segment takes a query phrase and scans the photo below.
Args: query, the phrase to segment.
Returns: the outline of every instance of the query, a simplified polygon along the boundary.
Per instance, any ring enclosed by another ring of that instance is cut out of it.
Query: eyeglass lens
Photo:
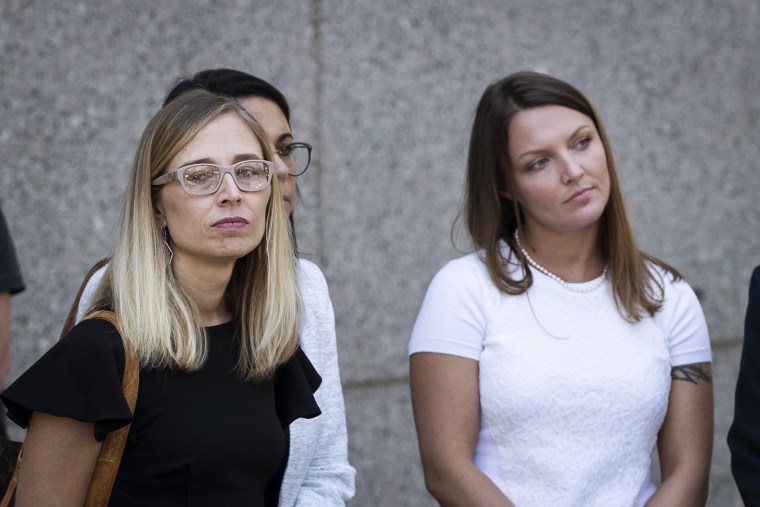
[[[308,148],[306,145],[298,144],[291,144],[278,150],[278,153],[283,161],[288,167],[288,173],[293,176],[297,176],[303,173],[308,167],[310,160],[310,153]]]
[[[184,188],[189,193],[198,195],[216,192],[221,183],[222,171],[219,167],[212,165],[194,165],[186,168],[183,177]],[[260,161],[250,161],[235,166],[231,172],[234,180],[240,190],[245,191],[256,191],[266,188],[269,183],[269,169],[266,164]]]

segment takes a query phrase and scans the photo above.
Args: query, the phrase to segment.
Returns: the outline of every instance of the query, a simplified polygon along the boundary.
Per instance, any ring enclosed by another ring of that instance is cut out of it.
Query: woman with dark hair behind
[[[345,412],[339,370],[333,309],[324,275],[315,264],[303,258],[297,258],[297,280],[302,302],[299,331],[300,344],[322,378],[322,384],[314,396],[322,412],[320,416],[309,420],[301,419],[292,423],[285,434],[288,451],[266,491],[268,504],[284,507],[321,507],[345,505],[354,494],[354,470],[348,460]],[[221,68],[202,71],[173,85],[164,102],[164,107],[189,91],[201,89],[237,100],[262,126],[274,149],[273,160],[281,197],[291,225],[291,237],[296,250],[293,214],[297,193],[297,178],[310,168],[312,145],[295,139],[290,126],[290,108],[283,94],[271,84],[255,76],[237,70]],[[94,273],[85,287],[80,302],[75,302],[76,320],[80,320],[88,309],[104,269]]]
[[[477,107],[469,150],[464,218],[476,252],[447,264],[431,282],[409,343],[412,400],[427,488],[443,506],[692,506],[706,503],[713,433],[711,354],[706,324],[697,297],[674,268],[638,249],[627,217],[611,151],[602,122],[589,101],[571,85],[547,75],[523,71],[488,86]],[[657,445],[663,479],[657,488],[650,478],[651,454]]]

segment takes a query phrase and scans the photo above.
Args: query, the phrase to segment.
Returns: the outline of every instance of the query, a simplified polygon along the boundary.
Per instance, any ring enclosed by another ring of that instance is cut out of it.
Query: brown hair
[[[599,240],[602,253],[608,264],[608,269],[616,304],[622,315],[629,320],[638,321],[646,314],[653,315],[660,309],[663,301],[663,284],[652,266],[658,266],[678,280],[682,277],[675,269],[656,258],[638,249],[626,212],[611,148],[602,122],[589,100],[579,91],[566,82],[547,75],[533,72],[518,72],[493,83],[486,88],[477,107],[471,135],[467,165],[465,204],[463,212],[467,229],[476,248],[480,250],[492,280],[498,289],[506,294],[515,295],[523,293],[532,285],[533,279],[527,263],[513,237],[514,232],[522,222],[519,204],[504,193],[513,194],[513,175],[508,153],[508,125],[519,111],[547,105],[559,105],[582,113],[593,121],[605,149],[610,182],[609,200],[601,217]],[[505,241],[522,265],[525,276],[520,279],[513,278],[507,271],[507,261],[500,246],[500,241]]]

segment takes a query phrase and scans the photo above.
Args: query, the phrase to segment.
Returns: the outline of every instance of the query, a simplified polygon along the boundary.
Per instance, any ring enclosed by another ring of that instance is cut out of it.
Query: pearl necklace
[[[608,269],[606,263],[602,273],[592,285],[580,287],[575,284],[569,283],[562,279],[558,276],[542,266],[531,257],[523,246],[520,240],[518,230],[515,228],[514,238],[521,252],[530,265],[551,279],[555,281],[567,289],[574,292],[581,293],[585,293],[593,291],[600,287],[605,281]]]

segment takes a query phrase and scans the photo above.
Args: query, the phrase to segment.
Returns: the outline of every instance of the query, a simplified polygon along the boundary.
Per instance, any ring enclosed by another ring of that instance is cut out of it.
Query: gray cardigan
[[[340,382],[333,309],[325,279],[319,268],[307,260],[299,259],[298,282],[304,306],[304,313],[301,325],[301,346],[324,381],[315,394],[315,398],[323,414],[313,419],[299,419],[290,424],[290,452],[280,494],[279,507],[317,507],[344,506],[354,494],[354,481],[355,471],[348,462],[346,422],[342,390]]]
[[[348,461],[345,410],[339,372],[333,309],[325,279],[319,268],[310,261],[299,259],[298,280],[304,311],[300,329],[301,346],[322,378],[322,383],[314,396],[323,414],[313,419],[298,419],[290,425],[290,446],[288,460],[280,492],[279,507],[342,507],[353,497],[355,489],[354,481],[355,471]],[[90,278],[82,294],[78,308],[77,321],[81,320],[105,271],[104,266]]]

